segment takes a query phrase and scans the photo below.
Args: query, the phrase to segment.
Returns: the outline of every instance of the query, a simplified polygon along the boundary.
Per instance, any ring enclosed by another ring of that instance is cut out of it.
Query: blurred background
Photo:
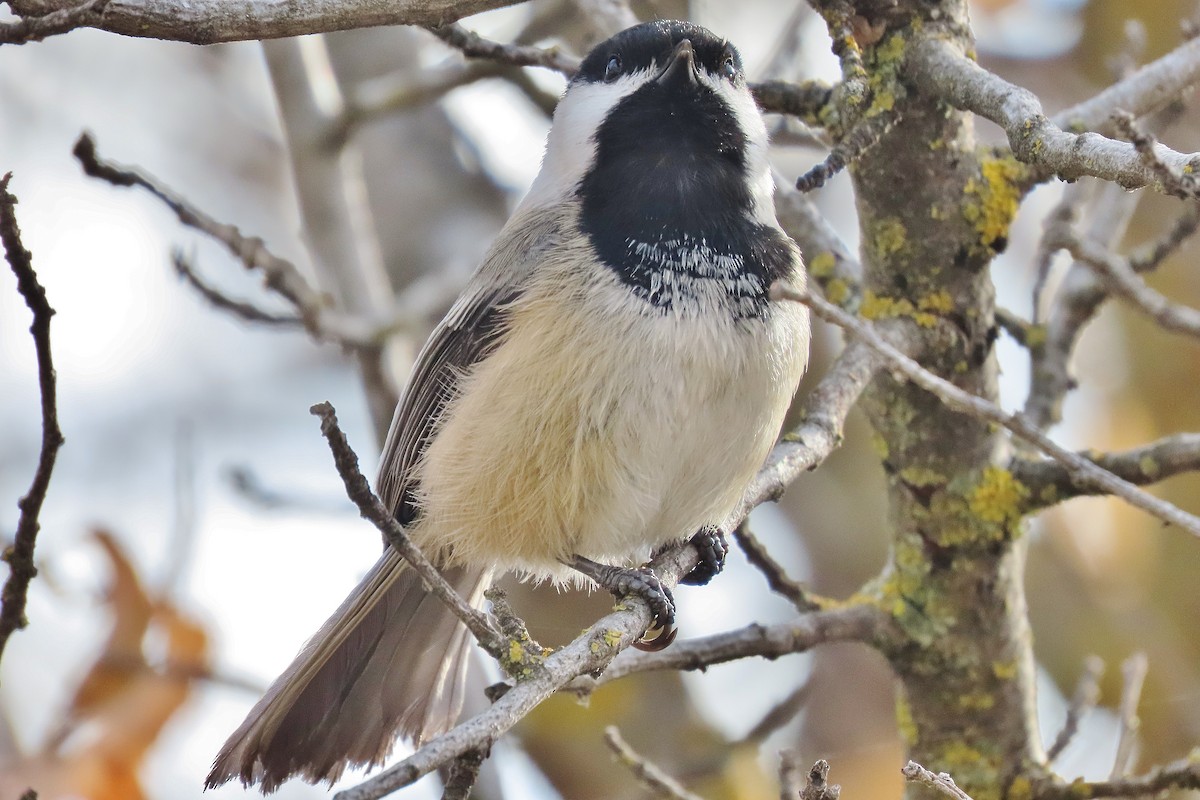
[[[180,225],[157,200],[85,178],[69,151],[82,130],[94,133],[101,156],[143,168],[216,218],[260,237],[348,307],[375,314],[391,305],[337,279],[351,267],[396,292],[430,299],[388,352],[386,380],[400,386],[412,354],[535,175],[560,77],[541,69],[479,77],[426,102],[392,101],[395,109],[356,123],[341,149],[314,135],[313,118],[348,101],[371,104],[417,84],[419,75],[455,74],[461,59],[424,30],[378,29],[287,42],[193,46],[129,39],[86,29],[26,47],[0,47],[0,172],[11,170],[24,239],[54,308],[53,339],[65,440],[44,512],[27,629],[13,636],[0,669],[0,798],[36,786],[44,798],[196,798],[215,751],[253,703],[378,555],[378,535],[346,501],[309,405],[330,399],[368,469],[377,455],[381,409],[369,401],[358,365],[336,346],[316,344],[300,330],[247,323],[213,307],[175,276],[169,253],[178,246],[207,281],[264,309],[288,310],[218,246]],[[731,664],[693,675],[647,675],[604,688],[584,707],[571,698],[552,698],[498,747],[476,794],[482,798],[637,798],[644,794],[603,749],[602,729],[616,723],[630,743],[710,800],[777,797],[778,751],[792,748],[802,764],[826,757],[847,798],[897,798],[902,756],[887,665],[866,647],[838,645],[809,656]],[[1039,662],[1042,726],[1052,740],[1086,654],[1108,662],[1101,703],[1058,765],[1066,777],[1106,778],[1115,748],[1120,661],[1144,650],[1151,665],[1142,707],[1142,765],[1184,756],[1200,739],[1200,546],[1112,500],[1075,500],[1032,521],[1028,589]],[[972,4],[982,62],[1040,95],[1049,113],[1088,96],[1130,66],[1174,48],[1193,0],[977,0]],[[1058,440],[1077,448],[1118,449],[1200,426],[1200,356],[1195,346],[1110,303],[1083,338]],[[844,598],[880,571],[887,557],[882,475],[863,420],[853,416],[841,451],[752,518],[752,529],[792,574],[825,594]],[[640,18],[689,16],[740,46],[751,78],[837,78],[823,24],[801,1],[635,2]],[[0,271],[0,535],[11,536],[41,441],[36,372],[28,315],[8,269]],[[794,614],[735,550],[728,572],[707,588],[679,590],[682,636],[697,636]],[[580,54],[597,38],[594,22],[567,0],[538,0],[467,20],[465,25],[495,39],[541,42],[552,36]],[[1029,317],[1037,237],[1063,186],[1050,184],[1028,198],[994,272],[1002,305]],[[610,598],[512,585],[513,603],[545,645],[565,643],[610,606]],[[1178,212],[1178,203],[1149,193],[1120,194],[1114,202],[1137,204],[1121,247],[1153,239]],[[1194,245],[1163,266],[1150,282],[1180,302],[1200,304]],[[790,180],[824,156],[810,140],[775,118],[779,172]],[[840,175],[814,198],[851,245],[858,243],[849,181]],[[1006,337],[1000,343],[1005,407],[1020,408],[1028,387],[1028,357]],[[1161,136],[1179,151],[1200,150],[1193,108]],[[1200,477],[1181,477],[1155,490],[1196,513]],[[840,347],[837,333],[818,331],[809,386]],[[283,799],[327,796],[329,789],[292,782],[279,791]],[[431,777],[399,796],[438,797]],[[211,798],[248,797],[240,787],[225,786]],[[981,138],[999,143],[999,131],[981,121]]]

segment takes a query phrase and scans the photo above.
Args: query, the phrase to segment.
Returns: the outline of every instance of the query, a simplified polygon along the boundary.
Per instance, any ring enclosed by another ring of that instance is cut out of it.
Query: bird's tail
[[[271,687],[221,749],[205,784],[210,789],[237,777],[246,785],[258,782],[266,793],[296,774],[311,782],[336,780],[348,765],[377,764],[386,758],[398,733],[418,743],[448,730],[461,712],[470,638],[466,629],[440,600],[425,590],[420,577],[390,547],[385,554]],[[463,596],[476,605],[490,580],[491,570],[457,567],[443,570],[444,577]]]

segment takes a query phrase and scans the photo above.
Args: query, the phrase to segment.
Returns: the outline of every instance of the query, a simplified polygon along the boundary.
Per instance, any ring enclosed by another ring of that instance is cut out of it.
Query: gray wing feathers
[[[206,783],[209,788],[237,778],[247,785],[258,782],[269,792],[295,774],[312,781],[336,779],[348,764],[377,764],[388,755],[398,731],[419,742],[448,730],[461,710],[470,639],[466,630],[440,601],[426,592],[419,577],[388,547],[378,562],[272,686],[220,751]],[[416,464],[461,376],[503,337],[503,306],[520,295],[541,254],[557,240],[562,215],[525,212],[511,219],[463,293],[422,350],[396,412],[383,453],[376,491],[402,524],[411,524],[419,514],[412,502]],[[490,582],[491,569],[457,566],[441,570],[453,587],[475,605]]]

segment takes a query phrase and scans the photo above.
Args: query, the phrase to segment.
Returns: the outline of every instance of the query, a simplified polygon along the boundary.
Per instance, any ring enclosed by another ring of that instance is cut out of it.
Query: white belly
[[[564,313],[561,288],[527,296],[513,310],[511,329],[498,349],[466,377],[421,465],[422,520],[412,533],[420,545],[452,560],[522,570],[541,577],[565,577],[559,560],[575,554],[610,562],[644,558],[652,547],[691,535],[703,525],[718,523],[728,514],[775,439],[807,358],[807,317],[795,304],[771,304],[765,318],[736,322],[723,315],[644,315],[618,302],[620,286],[593,287],[574,313]]]

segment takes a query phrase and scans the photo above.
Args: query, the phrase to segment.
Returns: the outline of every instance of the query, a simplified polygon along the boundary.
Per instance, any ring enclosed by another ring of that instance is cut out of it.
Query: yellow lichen
[[[1013,780],[1008,789],[1007,796],[1007,800],[1031,800],[1033,793],[1033,789],[1031,781],[1027,777],[1021,776]]]
[[[1000,467],[992,466],[984,470],[983,476],[967,496],[970,511],[982,521],[998,525],[1010,526],[1021,519],[1023,506],[1029,495],[1029,489],[1013,476],[1011,472]]]
[[[621,637],[621,633],[614,629],[609,628],[604,631],[603,636],[605,642],[610,648],[615,647],[620,643]]]
[[[985,711],[995,707],[996,700],[994,696],[985,692],[977,692],[963,695],[958,698],[958,703],[959,707],[965,710]]]
[[[1140,469],[1145,476],[1152,479],[1156,479],[1161,471],[1161,467],[1155,459],[1148,455],[1141,457],[1138,463]]]
[[[934,470],[922,467],[908,467],[901,470],[899,474],[902,480],[908,485],[917,487],[940,486],[944,485],[947,481],[946,477],[940,473]]]
[[[811,276],[818,279],[832,276],[836,263],[835,255],[829,251],[823,251],[810,258],[808,265],[808,270]]]
[[[1014,661],[1007,662],[999,661],[992,662],[992,671],[996,678],[1003,681],[1009,681],[1015,678],[1018,673],[1018,664]]]
[[[860,313],[865,319],[876,320],[903,317],[908,317],[922,327],[930,328],[937,324],[937,318],[934,314],[918,310],[911,301],[906,298],[895,298],[876,294],[869,289],[864,295],[860,309]]]
[[[874,251],[880,259],[896,254],[905,247],[907,234],[904,224],[897,218],[890,217],[875,221],[872,239],[874,246]]]
[[[520,642],[515,640],[510,640],[508,658],[511,663],[515,665],[523,662],[525,658],[525,652],[524,648]]]
[[[918,308],[923,311],[945,314],[953,310],[953,299],[947,290],[940,290],[919,298],[918,303]]]
[[[850,295],[850,289],[846,282],[837,278],[828,281],[825,287],[826,300],[837,305],[843,305]]]
[[[979,234],[982,244],[990,248],[1003,241],[1007,238],[1010,225],[1018,209],[1021,193],[1016,181],[1025,173],[1020,163],[1010,158],[988,158],[981,161],[981,174],[979,179],[969,179],[964,190],[968,198],[963,207],[963,215]]]
[[[918,731],[912,716],[911,709],[905,697],[902,692],[897,692],[895,703],[895,716],[899,732],[903,739],[910,747],[916,744],[918,740]]]

